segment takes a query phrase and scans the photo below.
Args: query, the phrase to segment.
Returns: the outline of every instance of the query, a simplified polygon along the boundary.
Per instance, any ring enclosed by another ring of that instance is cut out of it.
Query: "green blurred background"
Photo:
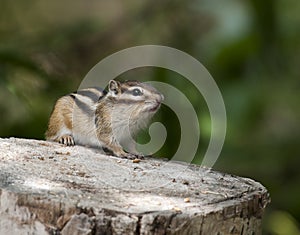
[[[42,139],[53,104],[58,97],[77,89],[81,81],[90,69],[102,59],[111,54],[125,48],[145,44],[157,44],[173,47],[188,53],[204,64],[216,81],[223,95],[227,111],[228,124],[226,141],[221,155],[214,169],[255,179],[265,185],[271,194],[272,202],[268,208],[264,221],[264,234],[300,234],[299,226],[300,216],[300,111],[300,0],[225,0],[151,1],[101,1],[65,0],[57,1],[35,0],[0,0],[0,113],[1,117],[0,136],[5,138],[11,136]],[[183,78],[173,72],[156,68],[142,68],[125,73],[120,79],[156,80],[170,83],[182,90],[193,104],[198,115],[202,137],[198,154],[194,163],[199,163],[210,136],[210,119],[208,110],[202,97],[192,85]],[[157,156],[169,156],[175,151],[174,144],[180,141],[178,131],[179,124],[175,114],[165,106],[159,117],[174,137],[168,138],[166,144]]]

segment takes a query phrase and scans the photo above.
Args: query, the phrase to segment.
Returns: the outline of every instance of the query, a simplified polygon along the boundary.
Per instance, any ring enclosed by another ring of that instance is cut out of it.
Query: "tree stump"
[[[60,234],[64,235],[89,234],[213,234],[261,234],[261,221],[264,210],[269,201],[268,191],[260,184],[250,179],[229,175],[194,165],[152,158],[146,158],[140,161],[129,160],[103,155],[100,150],[80,146],[66,147],[59,144],[43,141],[10,138],[0,140],[0,234]]]

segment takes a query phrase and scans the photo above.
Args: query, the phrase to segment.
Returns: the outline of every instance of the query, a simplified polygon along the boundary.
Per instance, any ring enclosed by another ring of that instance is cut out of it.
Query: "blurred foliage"
[[[102,59],[119,50],[136,45],[155,44],[170,46],[188,53],[203,63],[214,77],[223,95],[227,110],[228,125],[226,142],[215,169],[253,178],[263,183],[268,189],[272,198],[264,224],[265,234],[300,234],[299,226],[300,216],[300,152],[299,148],[300,130],[300,69],[300,0],[248,0],[240,1],[234,0],[220,1],[214,0],[162,1],[158,3],[151,1],[81,1],[62,0],[58,3],[53,1],[37,0],[20,1],[0,0],[0,109],[1,117],[0,136],[5,137],[12,136],[42,139],[53,104],[58,97],[77,89],[82,79],[91,68]],[[210,137],[210,122],[209,113],[201,94],[187,81],[179,75],[167,70],[155,68],[142,68],[122,74],[121,78],[132,78],[142,80],[156,80],[170,83],[184,92],[194,106],[199,117],[202,137],[199,150],[199,156],[204,152]],[[176,150],[174,142],[179,142],[179,124],[175,114],[166,107],[162,107],[161,118],[171,134],[159,155],[164,156],[171,155]],[[194,163],[199,163],[202,159],[198,156]]]

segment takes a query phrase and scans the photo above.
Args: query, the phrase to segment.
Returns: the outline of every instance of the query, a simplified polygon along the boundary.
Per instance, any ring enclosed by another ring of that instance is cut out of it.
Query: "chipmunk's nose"
[[[160,103],[164,100],[164,96],[162,94],[158,94],[157,101]]]
[[[164,99],[164,95],[162,94],[160,94],[161,98],[161,101],[165,100]]]

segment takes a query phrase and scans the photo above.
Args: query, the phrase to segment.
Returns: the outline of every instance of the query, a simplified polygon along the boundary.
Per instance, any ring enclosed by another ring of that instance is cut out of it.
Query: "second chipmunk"
[[[107,92],[99,88],[91,88],[83,89],[62,97],[57,100],[50,118],[46,135],[46,140],[55,141],[67,145],[86,145],[94,147],[100,147],[118,157],[131,158],[139,156],[134,153],[125,152],[119,143],[131,137],[130,134],[135,133],[146,126],[148,122],[157,111],[164,98],[163,95],[150,85],[136,81],[127,81],[121,82],[110,79]]]

